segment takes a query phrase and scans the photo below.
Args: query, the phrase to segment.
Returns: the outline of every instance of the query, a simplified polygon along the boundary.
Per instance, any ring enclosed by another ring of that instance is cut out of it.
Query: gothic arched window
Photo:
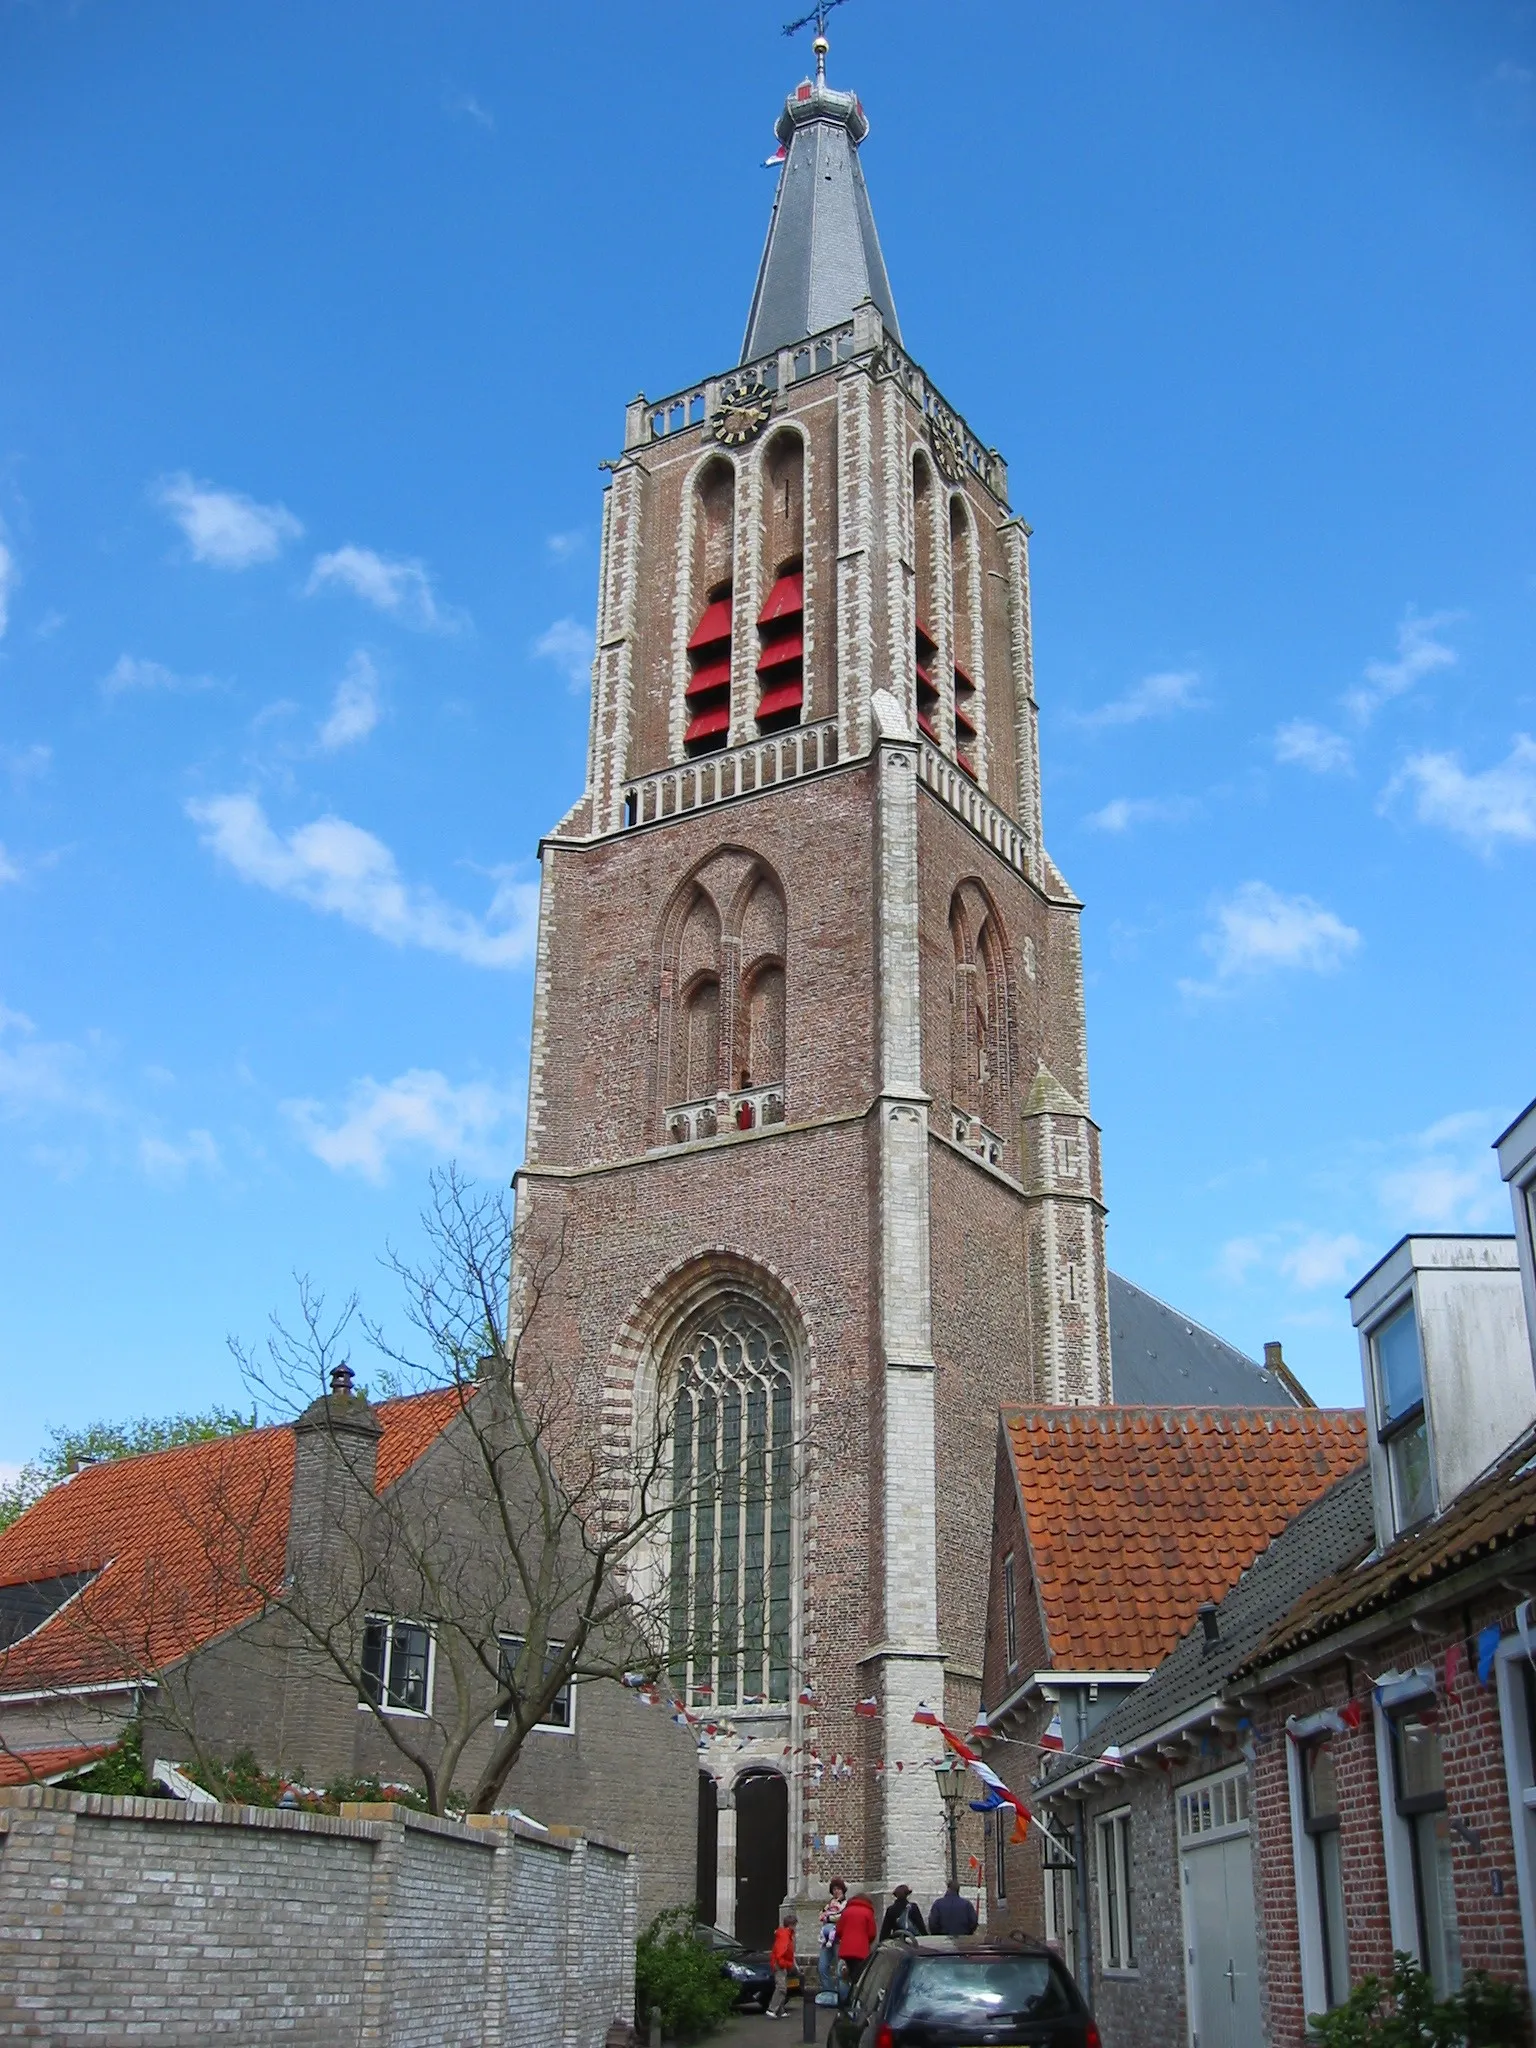
[[[675,1348],[671,1379],[674,1407],[669,1589],[669,1628],[673,1679],[687,1699],[725,1706],[787,1702],[789,1695],[793,1392],[789,1342],[777,1317],[747,1295],[721,1295],[694,1316]]]

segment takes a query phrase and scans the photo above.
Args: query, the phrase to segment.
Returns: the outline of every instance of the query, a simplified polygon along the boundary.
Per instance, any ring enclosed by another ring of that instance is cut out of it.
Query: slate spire
[[[748,322],[741,361],[757,359],[849,319],[855,305],[869,297],[877,305],[888,333],[901,340],[892,294],[857,153],[870,126],[856,95],[832,90],[826,82],[826,38],[816,37],[817,78],[801,84],[786,102],[775,131],[787,150]]]

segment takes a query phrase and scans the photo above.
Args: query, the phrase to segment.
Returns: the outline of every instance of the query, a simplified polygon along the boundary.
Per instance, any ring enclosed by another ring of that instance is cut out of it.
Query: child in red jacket
[[[782,1925],[776,1931],[770,1952],[769,1960],[774,1974],[774,1986],[767,2010],[767,2017],[776,2019],[782,2016],[788,1989],[789,1975],[795,1963],[795,1930],[798,1922],[793,1913],[785,1915]]]

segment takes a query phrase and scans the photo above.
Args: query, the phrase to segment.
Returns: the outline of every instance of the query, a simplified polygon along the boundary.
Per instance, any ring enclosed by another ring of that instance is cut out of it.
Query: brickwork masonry
[[[0,2040],[236,2041],[248,2048],[279,2042],[301,2048],[426,2048],[426,2044],[475,2042],[477,2048],[600,2048],[611,2022],[632,2015],[638,1860],[616,1843],[557,1830],[537,1835],[504,1815],[457,1825],[388,1805],[350,1805],[338,1819],[302,1813],[77,1794],[32,1787],[0,1792]]]

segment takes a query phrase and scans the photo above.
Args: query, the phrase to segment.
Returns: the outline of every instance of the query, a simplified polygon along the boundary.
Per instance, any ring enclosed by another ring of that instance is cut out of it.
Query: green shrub
[[[129,1724],[116,1746],[96,1762],[62,1782],[62,1789],[92,1793],[115,1797],[154,1796],[155,1790],[147,1776],[142,1754],[141,1731],[138,1722]]]
[[[652,2006],[660,2006],[663,2032],[680,2041],[694,2041],[722,2022],[734,2010],[736,1989],[721,1969],[715,1953],[694,1937],[696,1914],[692,1907],[676,1907],[658,1915],[639,1937],[636,1954],[636,2019],[644,2038]]]
[[[1310,2016],[1309,2027],[1322,2048],[1527,2048],[1530,2038],[1528,2008],[1523,1988],[1492,1978],[1482,1971],[1468,1972],[1460,1990],[1438,2001],[1430,1977],[1406,1953],[1397,1952],[1390,1986],[1371,1975],[1355,1986],[1345,2004],[1326,2014]]]

